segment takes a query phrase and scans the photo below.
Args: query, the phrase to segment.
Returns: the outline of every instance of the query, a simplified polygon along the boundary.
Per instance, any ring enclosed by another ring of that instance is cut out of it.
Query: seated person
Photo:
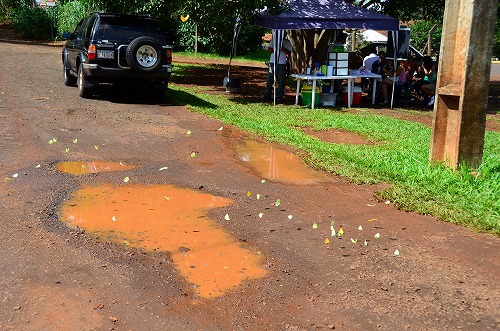
[[[377,61],[379,58],[379,56],[372,52],[372,53],[366,56],[363,60],[363,67],[367,70],[371,72],[373,65],[373,63]],[[367,90],[371,88],[370,85],[371,79],[367,78],[362,78],[363,88],[363,90]]]
[[[400,61],[396,69],[395,74],[391,69],[393,68],[389,67],[385,68],[384,71],[387,77],[382,80],[381,88],[384,100],[383,105],[387,105],[389,103],[388,98],[388,90],[392,88],[394,84],[395,85],[405,85],[406,81],[407,74],[405,68],[405,62]]]
[[[367,70],[371,71],[373,66],[373,63],[379,59],[379,56],[374,53],[372,53],[368,55],[363,59],[363,67]]]
[[[386,58],[386,54],[384,51],[380,51],[378,55],[379,55],[379,59],[373,63],[371,70],[372,73],[381,75],[383,78],[378,80],[381,81],[385,76],[384,77],[385,73],[384,70],[389,64],[389,63]]]
[[[423,61],[422,67],[423,72],[423,76],[421,84],[421,91],[426,95],[430,97],[429,101],[427,105],[429,106],[433,106],[435,100],[436,78],[437,78],[436,69],[433,61],[430,56],[424,56]]]
[[[421,65],[417,67],[412,76],[411,81],[410,88],[415,91],[418,97],[420,98],[422,94],[421,87],[423,82],[424,74],[423,64],[421,64]]]
[[[411,81],[415,71],[415,65],[412,58],[410,56],[405,63],[404,66],[406,72],[407,78],[406,76],[406,81],[409,82]]]

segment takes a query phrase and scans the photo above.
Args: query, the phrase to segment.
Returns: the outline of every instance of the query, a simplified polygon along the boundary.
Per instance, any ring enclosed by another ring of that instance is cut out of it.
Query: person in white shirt
[[[363,59],[363,67],[368,71],[373,72],[373,63],[377,61],[380,57],[378,55],[372,52]],[[362,78],[362,79],[364,90],[368,90],[372,88],[371,85],[371,80],[368,78]]]
[[[286,55],[291,53],[292,48],[290,42],[285,35],[283,39],[282,46],[279,54],[278,61],[276,65],[276,75],[277,85],[276,100],[280,101],[283,99],[285,88]],[[268,74],[265,93],[264,94],[264,99],[271,100],[273,95],[274,75],[274,56],[273,39],[269,42],[268,52],[271,53],[268,68]]]
[[[373,52],[367,56],[363,59],[363,65],[365,68],[365,69],[370,71],[371,73],[372,71],[372,69],[373,63],[379,59],[379,56]]]

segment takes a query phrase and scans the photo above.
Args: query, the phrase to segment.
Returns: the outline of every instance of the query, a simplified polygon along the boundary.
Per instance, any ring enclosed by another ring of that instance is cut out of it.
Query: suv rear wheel
[[[83,72],[83,64],[80,64],[78,71],[78,88],[80,97],[85,98],[90,98],[92,95],[92,89],[88,87],[85,86],[86,82],[85,74]]]
[[[131,69],[141,72],[152,72],[161,68],[162,62],[162,55],[163,47],[153,38],[145,36],[132,40],[127,48],[126,57],[128,63]]]
[[[70,71],[69,66],[67,66],[66,61],[67,61],[65,57],[65,59],[63,65],[64,84],[67,86],[76,86],[77,82],[77,77],[73,76]]]

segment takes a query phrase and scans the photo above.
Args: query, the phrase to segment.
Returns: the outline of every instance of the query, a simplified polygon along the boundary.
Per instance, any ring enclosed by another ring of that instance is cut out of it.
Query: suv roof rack
[[[113,13],[102,11],[93,11],[89,13],[89,15],[94,14],[106,16],[106,15],[113,16],[131,16],[147,18],[152,18],[151,14],[147,13],[141,14],[136,14],[118,13]]]

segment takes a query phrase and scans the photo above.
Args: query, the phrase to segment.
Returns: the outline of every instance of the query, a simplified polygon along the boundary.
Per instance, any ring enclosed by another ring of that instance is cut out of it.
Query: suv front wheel
[[[145,36],[132,40],[127,48],[126,57],[128,63],[131,69],[141,72],[154,72],[161,68],[162,63],[163,49],[161,45],[153,38]]]
[[[86,82],[85,73],[84,75],[83,68],[83,63],[81,63],[78,70],[78,79],[77,83],[80,97],[85,98],[90,98],[92,95],[92,89],[88,87],[85,86]]]

